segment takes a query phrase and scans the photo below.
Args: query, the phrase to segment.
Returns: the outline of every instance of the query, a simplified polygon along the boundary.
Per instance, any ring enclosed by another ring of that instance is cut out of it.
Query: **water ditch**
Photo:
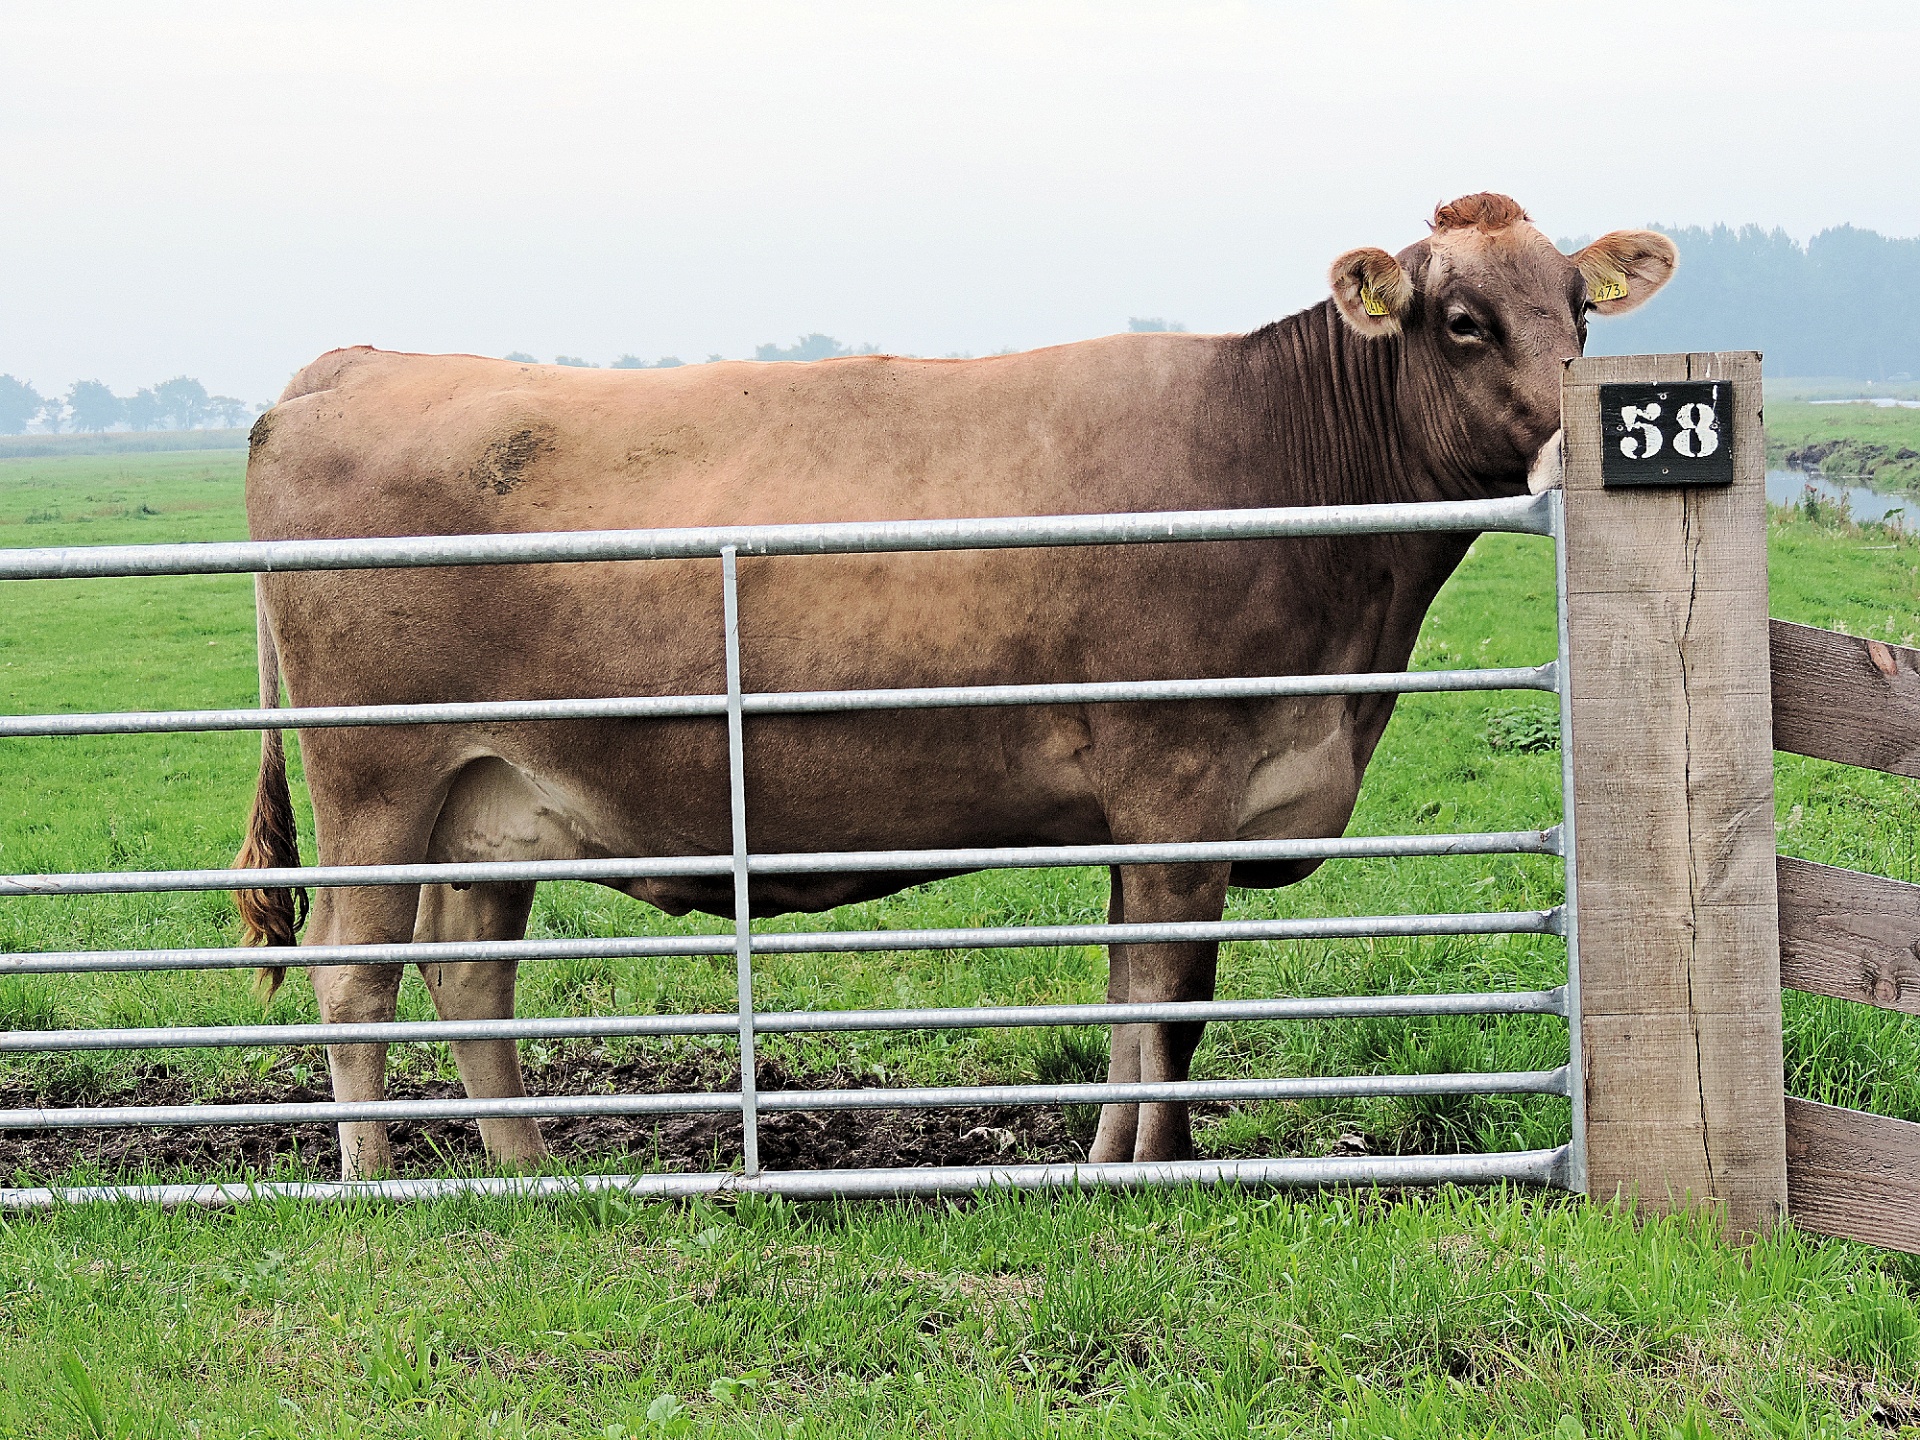
[[[1895,517],[1909,521],[1920,521],[1920,497],[1898,492],[1880,492],[1863,485],[1853,485],[1817,472],[1784,470],[1768,470],[1766,480],[1768,501],[1780,505],[1796,505],[1801,503],[1806,490],[1810,487],[1823,503],[1838,503],[1844,498],[1854,521],[1877,521]]]

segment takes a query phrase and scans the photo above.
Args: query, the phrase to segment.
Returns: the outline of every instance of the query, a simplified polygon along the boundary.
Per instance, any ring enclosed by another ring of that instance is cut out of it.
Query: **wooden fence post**
[[[1588,1193],[1598,1199],[1627,1194],[1648,1210],[1712,1204],[1737,1237],[1763,1232],[1785,1213],[1786,1191],[1769,666],[1764,443],[1760,357],[1751,353],[1579,358],[1564,376],[1566,573],[1571,694],[1569,746],[1572,760]],[[1730,441],[1732,484],[1675,484],[1697,457]],[[1720,391],[1623,392],[1601,387],[1669,385],[1719,381]],[[1693,404],[1710,392],[1719,409],[1709,420]]]

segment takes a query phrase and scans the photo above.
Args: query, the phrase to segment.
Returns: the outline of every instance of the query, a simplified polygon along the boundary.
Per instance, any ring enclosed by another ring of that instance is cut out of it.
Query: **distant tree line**
[[[1803,247],[1781,230],[1654,226],[1673,238],[1681,253],[1678,272],[1656,301],[1620,319],[1592,327],[1590,353],[1615,354],[1752,349],[1764,351],[1767,372],[1778,377],[1835,377],[1879,381],[1920,377],[1920,238],[1892,238],[1848,225],[1820,232]]]
[[[858,347],[845,347],[833,337],[816,332],[800,337],[793,346],[783,347],[770,342],[756,347],[753,359],[764,362],[800,362],[867,354],[879,354],[879,347],[869,343]]]
[[[801,362],[881,353],[880,347],[869,342],[852,347],[825,333],[813,332],[799,337],[793,344],[785,346],[772,342],[756,346],[752,358],[760,362]],[[623,354],[607,366],[613,369],[677,368],[690,363],[670,354],[650,361],[631,354]],[[1185,324],[1156,317],[1133,317],[1127,322],[1131,332],[1185,332]],[[565,367],[599,368],[595,362],[576,356],[560,354],[551,363]],[[502,357],[509,361],[528,364],[542,363],[535,355],[513,350]],[[942,358],[956,359],[972,358],[969,352],[951,352]],[[706,364],[721,361],[728,357],[715,353],[706,356]],[[992,352],[999,355],[1016,353],[1012,348]],[[888,352],[905,355],[911,352]]]
[[[1719,225],[1710,228],[1655,226],[1674,239],[1680,251],[1680,269],[1654,304],[1592,327],[1588,350],[1596,355],[1756,348],[1764,353],[1768,373],[1777,377],[1827,377],[1880,382],[1920,379],[1920,238],[1894,238],[1848,224],[1824,230],[1803,245],[1781,230]],[[809,360],[871,351],[872,347],[852,348],[818,332],[789,345],[765,344],[753,352],[758,360]],[[1127,327],[1134,332],[1179,331],[1180,322],[1156,317],[1132,317]],[[625,355],[614,365],[625,368],[679,363],[676,356],[649,363]],[[1569,250],[1587,242],[1583,239],[1561,242]]]
[[[1783,377],[1838,377],[1879,382],[1920,377],[1920,238],[1894,238],[1846,225],[1820,232],[1803,247],[1782,230],[1654,226],[1677,241],[1681,267],[1656,304],[1593,328],[1589,349],[1596,354],[1732,349],[1762,349],[1769,373]],[[267,407],[208,392],[198,380],[182,375],[121,397],[97,380],[76,381],[64,395],[43,396],[27,381],[0,373],[0,434],[18,434],[37,424],[47,432],[219,428],[242,426]],[[771,342],[755,347],[754,360],[802,361],[877,353],[875,345],[849,346],[816,331],[786,346]],[[623,353],[610,369],[675,368],[688,362],[670,354],[651,361]],[[1127,326],[1133,332],[1182,331],[1179,321],[1133,316]],[[583,357],[560,355],[554,364],[592,367]],[[536,357],[516,350],[504,358],[536,364]],[[1586,242],[1563,241],[1568,250]]]
[[[132,431],[167,429],[232,428],[247,424],[265,407],[228,396],[210,395],[199,380],[182,375],[121,397],[97,380],[76,381],[65,395],[41,396],[32,384],[9,375],[0,375],[0,434],[19,434],[37,423],[49,434],[69,430],[94,434],[123,426]]]
[[[772,342],[756,347],[753,358],[758,361],[774,362],[803,361],[880,353],[879,347],[871,344],[854,347],[844,345],[832,336],[816,332],[798,338],[794,345],[784,347]],[[614,369],[678,368],[688,363],[677,356],[664,356],[650,362],[632,354],[623,354],[606,367]],[[582,368],[599,368],[595,362],[580,357],[561,354],[554,357],[553,365]],[[519,363],[540,363],[534,355],[514,350],[503,356],[506,360]],[[706,357],[706,364],[721,361],[727,357],[714,352]]]

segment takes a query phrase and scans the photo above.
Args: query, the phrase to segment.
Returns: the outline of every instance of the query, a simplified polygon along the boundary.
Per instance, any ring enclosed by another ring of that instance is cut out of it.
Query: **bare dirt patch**
[[[906,1111],[851,1110],[763,1115],[760,1127],[761,1161],[772,1169],[995,1164],[1082,1160],[1085,1154],[1058,1110],[1042,1107],[1004,1106]],[[41,1184],[79,1178],[227,1178],[250,1175],[337,1177],[340,1155],[334,1130],[328,1125],[256,1125],[252,1126],[83,1130],[53,1129],[0,1132],[0,1183]],[[725,1115],[549,1117],[542,1124],[558,1166],[602,1168],[615,1159],[645,1170],[699,1171],[731,1168],[741,1157],[741,1123]],[[112,1104],[326,1102],[331,1094],[278,1072],[256,1081],[225,1085],[216,1097],[199,1092],[191,1077],[159,1063],[130,1073],[130,1083],[107,1094],[64,1094],[48,1082],[15,1077],[0,1084],[0,1109]],[[529,1092],[548,1095],[665,1093],[735,1088],[736,1074],[700,1057],[614,1059],[586,1050],[526,1066]],[[487,1168],[476,1124],[470,1121],[395,1121],[391,1127],[396,1173],[425,1175]],[[844,1072],[796,1074],[774,1059],[757,1066],[761,1090],[874,1088],[883,1081]],[[395,1076],[389,1098],[461,1098],[457,1083]]]

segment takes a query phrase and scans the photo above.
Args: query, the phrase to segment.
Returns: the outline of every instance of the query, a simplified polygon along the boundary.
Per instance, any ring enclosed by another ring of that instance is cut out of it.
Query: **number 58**
[[[1678,428],[1672,437],[1672,448],[1680,457],[1701,460],[1717,452],[1720,442],[1718,414],[1713,404],[1696,402],[1679,406],[1673,418]],[[1661,452],[1668,438],[1657,422],[1662,418],[1663,408],[1657,401],[1641,405],[1622,406],[1620,417],[1624,433],[1619,442],[1620,453],[1628,459],[1650,459]]]

